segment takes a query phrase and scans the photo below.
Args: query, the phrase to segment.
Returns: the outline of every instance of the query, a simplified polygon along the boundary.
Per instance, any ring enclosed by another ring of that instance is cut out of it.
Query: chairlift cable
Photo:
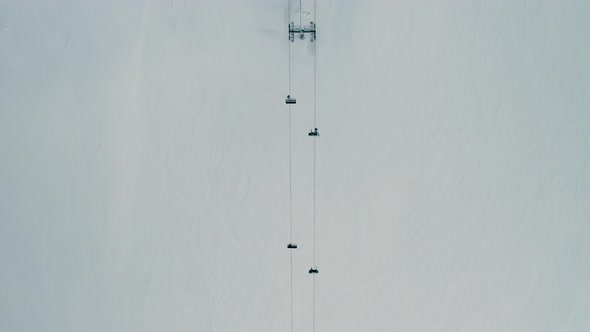
[[[316,264],[316,170],[317,166],[316,157],[316,140],[317,136],[314,136],[314,160],[313,189],[313,259],[313,265],[317,271]],[[317,90],[316,80],[317,74],[317,40],[315,40],[313,48],[314,66],[314,84],[313,89],[314,97],[313,95],[314,128],[317,128],[316,119],[317,121],[317,113],[316,109],[317,101],[316,102]],[[312,331],[315,332],[316,300],[316,277],[314,273],[313,278],[313,310],[312,327]],[[316,24],[316,0],[314,0],[313,23],[311,25]]]
[[[289,119],[289,225],[290,229],[289,234],[289,247],[293,244],[292,235],[292,189],[292,137],[291,104],[288,105]],[[294,251],[290,250],[290,331],[293,332],[293,252]],[[289,97],[291,94],[291,42],[289,37],[288,44],[288,87]],[[288,0],[289,21],[290,21],[291,11],[291,0]]]
[[[303,9],[302,4],[302,0],[299,1],[300,13],[300,26],[303,27],[302,16],[302,11],[303,13],[302,7]]]

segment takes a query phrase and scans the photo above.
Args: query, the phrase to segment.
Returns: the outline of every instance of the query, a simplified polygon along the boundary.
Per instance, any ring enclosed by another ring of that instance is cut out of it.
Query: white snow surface
[[[0,331],[290,331],[288,107],[283,103],[288,91],[288,1],[122,0],[67,1],[1,0],[0,13]],[[313,1],[303,0],[303,24],[317,17],[317,58],[317,222],[316,331],[590,331],[590,13],[589,1],[450,1],[318,0],[314,14]],[[293,239],[300,247],[293,253],[294,331],[312,331],[312,277],[306,272],[313,263],[313,139],[306,135],[313,126],[313,43],[296,39],[292,46],[292,94],[299,101],[293,108]],[[299,24],[299,3],[293,0],[290,18]]]

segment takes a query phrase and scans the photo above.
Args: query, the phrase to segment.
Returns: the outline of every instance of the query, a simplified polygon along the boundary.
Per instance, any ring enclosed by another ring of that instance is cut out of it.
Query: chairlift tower
[[[305,39],[305,34],[310,34],[310,41],[313,42],[316,40],[316,25],[313,21],[312,23],[311,21],[309,25],[295,25],[293,21],[289,24],[289,40],[292,42],[296,41],[295,40],[295,34],[299,35],[300,39]]]

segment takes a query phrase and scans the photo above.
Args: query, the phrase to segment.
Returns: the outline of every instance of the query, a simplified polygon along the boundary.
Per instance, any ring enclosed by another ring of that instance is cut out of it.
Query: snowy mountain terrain
[[[283,103],[288,90],[288,54],[287,23],[300,17],[306,25],[316,14],[317,30],[317,176],[317,224],[316,331],[590,331],[590,1],[450,1],[318,0],[315,14],[312,0],[293,1],[290,17],[287,1],[175,0],[34,1],[0,0],[0,331],[288,331],[290,327],[288,107]],[[293,253],[294,331],[312,331],[312,232],[313,142],[307,134],[313,127],[313,45],[308,39],[291,44],[292,92],[298,101],[291,111],[293,135],[293,237],[300,247]]]

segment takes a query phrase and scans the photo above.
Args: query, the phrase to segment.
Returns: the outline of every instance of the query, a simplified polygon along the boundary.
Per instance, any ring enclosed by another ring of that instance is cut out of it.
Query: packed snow
[[[289,199],[288,72],[288,21],[317,21],[317,167],[317,222],[316,331],[590,331],[590,3],[585,1],[443,1],[332,0],[300,3],[270,0],[152,0],[36,1],[0,0],[0,331],[290,331]],[[292,107],[293,239],[300,247],[293,252],[294,331],[312,331],[312,276],[308,275],[313,253],[313,139],[306,134],[313,128],[313,45],[308,38],[291,43],[291,92],[298,102]]]

